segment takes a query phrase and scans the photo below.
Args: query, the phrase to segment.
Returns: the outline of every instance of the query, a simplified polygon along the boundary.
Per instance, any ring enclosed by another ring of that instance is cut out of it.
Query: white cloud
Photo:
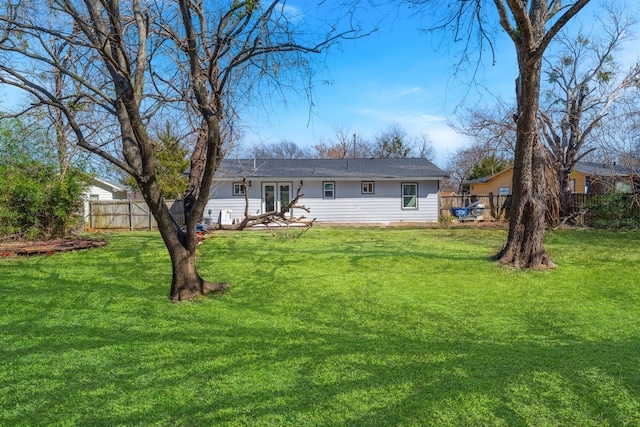
[[[282,12],[285,17],[292,21],[299,21],[303,19],[304,14],[300,8],[293,6],[289,4],[284,4],[282,8]]]
[[[408,88],[400,91],[396,93],[396,98],[401,98],[409,95],[418,94],[423,92],[423,90],[421,87],[417,86],[417,87]]]
[[[423,120],[430,122],[447,122],[449,118],[441,116],[436,116],[425,114],[418,116]]]

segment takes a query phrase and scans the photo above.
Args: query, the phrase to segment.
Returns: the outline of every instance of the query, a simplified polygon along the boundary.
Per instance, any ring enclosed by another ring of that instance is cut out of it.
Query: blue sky
[[[451,152],[470,143],[448,125],[455,117],[455,111],[466,107],[495,105],[492,94],[507,100],[514,99],[514,83],[517,73],[514,47],[507,37],[498,32],[495,66],[491,64],[490,55],[484,51],[484,62],[476,77],[476,85],[472,85],[470,76],[452,77],[454,65],[458,62],[456,46],[447,49],[447,35],[436,34],[432,37],[419,30],[425,26],[421,20],[401,11],[398,17],[381,21],[377,32],[367,37],[341,43],[341,49],[331,53],[327,59],[327,72],[317,77],[318,83],[327,78],[332,84],[315,83],[313,99],[314,107],[309,115],[308,101],[304,98],[288,99],[287,104],[275,104],[268,113],[252,114],[244,140],[246,145],[275,143],[281,140],[290,140],[302,146],[309,146],[333,138],[336,128],[348,129],[350,135],[356,133],[365,139],[369,139],[392,124],[400,124],[412,137],[427,134],[433,142],[438,166],[444,167]],[[594,11],[599,2],[593,0],[578,16],[572,24],[574,28],[580,23],[589,28],[594,23]],[[380,19],[379,11],[367,11],[357,16],[364,25],[374,26]],[[624,53],[629,60],[638,60],[640,54],[637,45]],[[637,6],[636,0],[626,0],[627,4]]]

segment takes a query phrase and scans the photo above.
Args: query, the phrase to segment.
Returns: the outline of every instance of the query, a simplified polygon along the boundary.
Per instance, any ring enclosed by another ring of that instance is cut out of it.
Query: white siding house
[[[229,224],[244,217],[245,199],[241,183],[244,176],[248,181],[249,214],[257,214],[279,209],[293,199],[300,184],[303,196],[298,203],[311,209],[309,214],[301,210],[292,212],[293,217],[304,215],[319,222],[354,223],[437,222],[439,209],[438,202],[439,180],[446,178],[446,174],[427,159],[309,159],[279,160],[270,159],[266,160],[224,160],[217,171],[209,202],[204,212],[205,222]]]
[[[127,190],[119,185],[106,181],[94,177],[91,184],[84,193],[84,198],[88,201],[122,200],[127,200]]]

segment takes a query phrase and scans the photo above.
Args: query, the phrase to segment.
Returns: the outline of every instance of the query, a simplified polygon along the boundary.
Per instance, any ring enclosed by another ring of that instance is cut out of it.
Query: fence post
[[[133,231],[133,208],[132,203],[134,203],[130,200],[128,204],[128,209],[129,225],[130,231]]]

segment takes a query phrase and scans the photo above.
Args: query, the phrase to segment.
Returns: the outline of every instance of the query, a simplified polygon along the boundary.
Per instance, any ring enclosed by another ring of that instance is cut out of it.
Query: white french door
[[[263,213],[275,211],[279,211],[290,203],[291,199],[291,190],[292,184],[289,182],[275,182],[271,183],[263,183],[262,187],[263,193]]]

